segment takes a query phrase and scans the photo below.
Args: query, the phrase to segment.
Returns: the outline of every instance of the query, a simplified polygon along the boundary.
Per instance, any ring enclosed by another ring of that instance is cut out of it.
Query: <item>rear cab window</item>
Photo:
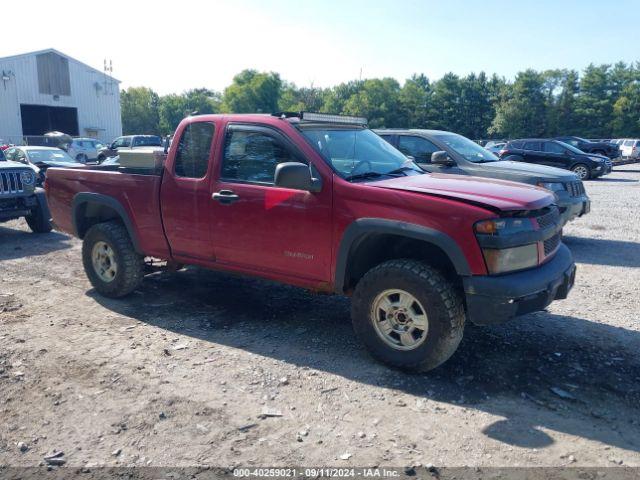
[[[174,174],[178,177],[198,179],[205,177],[207,173],[215,131],[215,125],[211,122],[194,122],[187,125],[182,132],[179,141],[175,158],[174,169]]]

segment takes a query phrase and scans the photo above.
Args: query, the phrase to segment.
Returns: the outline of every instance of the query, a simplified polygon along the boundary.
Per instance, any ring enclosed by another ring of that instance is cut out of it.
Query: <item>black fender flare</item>
[[[349,258],[353,248],[358,242],[369,234],[392,234],[424,241],[438,247],[446,254],[453,265],[458,275],[463,276],[471,276],[471,270],[464,254],[459,246],[451,237],[444,233],[434,229],[406,222],[385,219],[371,218],[361,218],[351,223],[345,230],[339,245],[336,258],[335,289],[337,293],[344,293]]]
[[[37,201],[39,211],[41,211],[43,216],[51,223],[52,217],[48,205],[47,199],[46,198],[46,194],[44,189],[36,186],[34,194]]]
[[[80,231],[78,222],[79,218],[79,214],[83,205],[90,203],[96,205],[106,206],[114,210],[118,215],[122,221],[128,233],[136,252],[142,254],[138,237],[134,228],[133,223],[125,209],[119,201],[112,197],[103,194],[86,192],[76,193],[73,199],[72,206],[72,219],[74,234],[79,238],[84,238]]]

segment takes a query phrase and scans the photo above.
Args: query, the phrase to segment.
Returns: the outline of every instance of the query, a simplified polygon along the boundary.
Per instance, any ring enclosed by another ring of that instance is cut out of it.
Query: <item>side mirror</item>
[[[457,163],[449,156],[447,152],[443,151],[437,151],[432,154],[431,159],[431,163],[433,164],[445,166],[452,166]]]
[[[276,187],[280,187],[313,192],[319,192],[321,189],[321,180],[312,177],[310,166],[299,162],[286,162],[277,164],[274,177]]]

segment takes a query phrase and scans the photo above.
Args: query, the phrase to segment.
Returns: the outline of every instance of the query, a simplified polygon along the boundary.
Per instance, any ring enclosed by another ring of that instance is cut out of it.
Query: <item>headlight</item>
[[[527,245],[504,249],[482,249],[483,253],[488,270],[490,274],[497,274],[530,268],[538,265],[538,248],[536,243]]]
[[[21,179],[23,184],[29,186],[34,184],[35,182],[35,177],[34,173],[28,171],[25,171],[21,172]]]
[[[496,219],[484,220],[476,223],[474,226],[476,232],[481,234],[490,235],[502,235],[535,230],[530,218],[498,218]]]
[[[566,190],[565,186],[563,183],[557,182],[539,182],[537,185],[540,187],[553,191],[553,192]]]

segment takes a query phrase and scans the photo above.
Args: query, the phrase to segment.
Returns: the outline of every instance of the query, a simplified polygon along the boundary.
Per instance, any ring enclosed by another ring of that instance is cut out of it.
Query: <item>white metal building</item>
[[[93,137],[107,143],[122,134],[119,81],[104,73],[53,49],[49,49],[8,57],[0,58],[0,140],[9,143],[22,144],[24,136],[41,135],[50,131],[60,131],[74,136]]]

